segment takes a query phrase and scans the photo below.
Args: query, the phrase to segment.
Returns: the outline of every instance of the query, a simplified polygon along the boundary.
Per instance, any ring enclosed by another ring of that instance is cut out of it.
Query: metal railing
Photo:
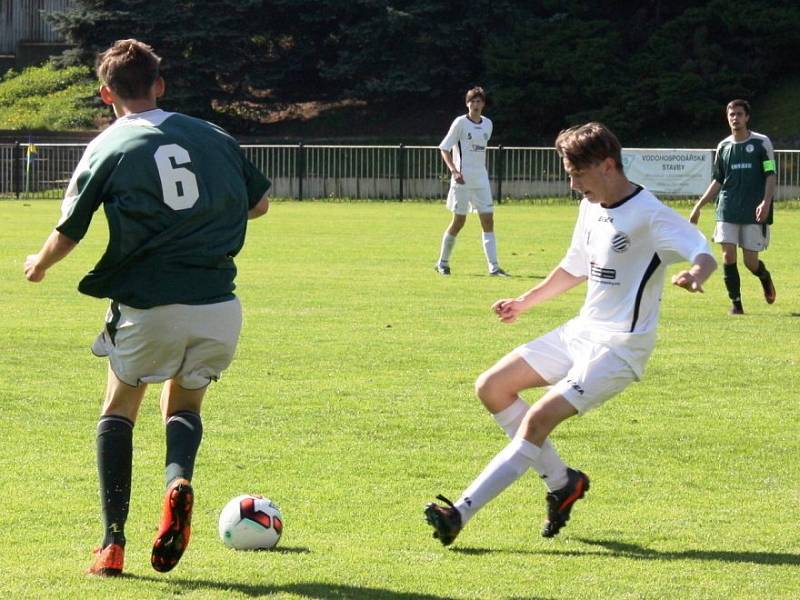
[[[271,196],[279,198],[298,199],[340,198],[347,199],[439,200],[445,198],[449,185],[449,176],[436,146],[378,145],[374,146],[318,145],[243,145],[246,156],[272,180]],[[26,143],[0,144],[0,197],[55,199],[60,198],[87,144],[51,143]],[[487,148],[487,165],[496,200],[570,197],[568,178],[554,149],[550,148],[500,146]],[[800,199],[800,150],[777,150],[775,154],[778,179],[777,200]]]

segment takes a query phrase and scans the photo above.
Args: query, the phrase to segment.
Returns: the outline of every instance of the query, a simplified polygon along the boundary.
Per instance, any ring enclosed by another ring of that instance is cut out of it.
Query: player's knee
[[[535,440],[536,445],[540,445],[553,429],[554,425],[548,417],[547,413],[539,408],[534,406],[526,415],[522,423],[523,435],[527,440]]]
[[[451,235],[455,235],[459,233],[465,224],[465,220],[461,219],[456,219],[454,218],[450,225],[448,230]]]
[[[486,371],[479,376],[475,383],[475,391],[476,395],[486,407],[491,408],[499,402],[502,402],[504,396],[508,395],[505,391],[497,374],[490,371]]]
[[[755,260],[745,260],[745,266],[752,274],[757,275],[759,271],[760,267],[760,262],[757,257]]]
[[[486,371],[479,375],[475,382],[474,387],[476,396],[484,402],[489,394],[490,386],[491,376],[490,372]]]

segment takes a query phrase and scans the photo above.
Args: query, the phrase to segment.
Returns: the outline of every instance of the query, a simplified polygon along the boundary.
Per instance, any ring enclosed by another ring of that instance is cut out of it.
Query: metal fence
[[[272,197],[303,200],[326,198],[364,199],[443,199],[447,192],[450,178],[436,146],[381,146],[297,145],[242,145],[246,154],[273,182]],[[23,197],[33,199],[60,198],[87,144],[35,143],[0,144],[0,197]],[[511,147],[500,146],[487,148],[487,165],[496,200],[570,197],[569,183],[559,158],[553,148]],[[777,200],[800,199],[800,150],[779,150],[775,152],[778,179]]]

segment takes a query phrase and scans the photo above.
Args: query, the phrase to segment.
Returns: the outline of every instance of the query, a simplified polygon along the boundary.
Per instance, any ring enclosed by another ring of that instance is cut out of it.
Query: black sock
[[[167,486],[177,478],[184,478],[191,481],[196,457],[202,437],[203,431],[202,421],[199,414],[189,411],[179,411],[169,416],[166,425],[166,459],[165,463],[166,471],[165,475]]]
[[[737,266],[737,263],[724,264],[724,281],[729,297],[734,304],[741,303],[740,278]]]
[[[767,270],[763,261],[759,260],[757,270],[752,273],[762,281],[766,281],[770,276],[769,270]]]
[[[103,548],[112,543],[125,546],[124,526],[128,515],[131,491],[133,422],[125,417],[116,415],[108,415],[100,418],[97,428],[97,461],[100,489],[101,504],[105,530]]]

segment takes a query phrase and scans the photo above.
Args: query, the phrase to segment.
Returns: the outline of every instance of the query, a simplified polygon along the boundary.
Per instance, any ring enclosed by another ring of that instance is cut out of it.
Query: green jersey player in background
[[[107,388],[97,428],[97,461],[105,536],[87,573],[99,575],[119,575],[124,568],[125,527],[130,502],[133,428],[148,383],[165,382],[160,397],[166,432],[166,488],[161,522],[152,548],[151,565],[158,571],[168,571],[176,565],[189,542],[194,494],[191,483],[195,460],[202,436],[201,405],[207,387],[232,361],[241,326],[241,305],[233,293],[236,268],[233,260],[244,244],[247,220],[264,215],[269,207],[266,193],[271,183],[246,159],[235,139],[211,123],[156,108],[166,87],[159,73],[160,58],[143,42],[122,39],[97,57],[100,99],[112,107],[117,120],[89,144],[72,177],[63,200],[61,219],[38,253],[27,257],[24,269],[28,281],[41,282],[49,268],[66,256],[86,234],[95,211],[102,206],[109,226],[108,247],[98,263],[80,282],[78,290],[91,296],[111,299],[105,326],[92,347],[94,354],[109,357]]]
[[[772,144],[767,136],[749,130],[750,106],[746,100],[737,99],[728,103],[725,110],[731,134],[719,143],[714,161],[712,182],[693,208],[689,218],[695,225],[699,220],[701,207],[713,199],[717,201],[716,222],[713,240],[721,244],[724,267],[724,280],[732,306],[729,313],[736,315],[744,314],[740,288],[740,278],[737,265],[737,246],[742,248],[743,261],[748,270],[760,280],[766,302],[772,304],[777,296],[770,273],[759,258],[759,252],[767,249],[773,217],[773,202],[776,186],[776,169]]]

